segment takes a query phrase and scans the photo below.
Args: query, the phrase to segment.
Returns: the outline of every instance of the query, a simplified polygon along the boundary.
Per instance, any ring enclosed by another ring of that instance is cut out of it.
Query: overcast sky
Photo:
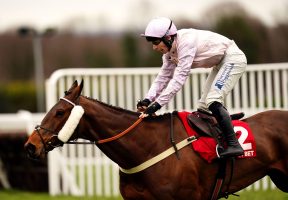
[[[112,31],[122,30],[126,27],[143,29],[150,19],[157,16],[167,16],[174,20],[178,18],[185,19],[190,19],[196,22],[204,18],[203,14],[208,9],[221,2],[237,2],[242,5],[251,15],[257,17],[268,25],[273,25],[276,19],[288,19],[288,0],[177,0],[179,1],[171,0],[0,0],[0,32],[7,30],[5,29],[25,25],[31,25],[38,29],[44,29],[47,27],[55,27],[57,28],[74,24],[77,24],[77,29],[90,31],[107,30],[114,30]]]

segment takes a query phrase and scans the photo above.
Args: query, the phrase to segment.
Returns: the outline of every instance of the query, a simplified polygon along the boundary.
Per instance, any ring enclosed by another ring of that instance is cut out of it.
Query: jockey
[[[152,43],[154,50],[163,54],[162,58],[163,64],[157,76],[151,86],[145,98],[138,101],[137,108],[142,114],[138,117],[143,118],[154,113],[169,102],[176,93],[181,89],[189,75],[190,69],[199,68],[212,68],[204,86],[201,97],[198,104],[198,109],[206,111],[213,114],[224,134],[224,138],[228,147],[218,153],[220,158],[227,157],[231,157],[243,155],[243,150],[236,137],[229,113],[223,105],[225,98],[235,85],[245,71],[247,64],[246,56],[237,46],[234,41],[227,38],[219,34],[209,31],[193,29],[184,29],[178,30],[171,20],[163,17],[159,17],[151,20],[148,24],[145,31],[141,36],[145,37],[147,41]]]

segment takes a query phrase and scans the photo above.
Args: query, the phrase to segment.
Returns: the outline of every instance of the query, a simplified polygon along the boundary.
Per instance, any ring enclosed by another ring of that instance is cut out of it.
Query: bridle
[[[63,146],[64,144],[63,142],[58,139],[58,136],[55,131],[45,128],[39,125],[38,124],[35,128],[35,130],[38,135],[39,136],[44,148],[44,150],[46,154],[50,151],[57,147]],[[40,133],[40,130],[42,129],[49,132],[53,133],[53,134],[49,139],[47,143],[45,143],[44,139]],[[55,142],[53,144],[53,138]]]
[[[60,147],[64,145],[65,144],[60,140],[59,140],[57,132],[53,130],[46,128],[40,125],[35,126],[35,130],[38,135],[39,136],[44,148],[44,150],[46,154],[50,151],[57,147]],[[113,141],[123,136],[129,132],[139,124],[143,119],[144,118],[139,118],[139,119],[132,124],[132,125],[122,132],[117,134],[114,136],[108,138],[95,141],[87,142],[69,141],[65,142],[66,145],[67,144],[101,144]],[[41,129],[48,132],[52,133],[53,134],[48,140],[46,144],[44,140],[40,132]],[[63,97],[61,97],[60,100],[64,100],[66,102],[70,104],[74,107],[76,106],[76,104],[69,100]]]

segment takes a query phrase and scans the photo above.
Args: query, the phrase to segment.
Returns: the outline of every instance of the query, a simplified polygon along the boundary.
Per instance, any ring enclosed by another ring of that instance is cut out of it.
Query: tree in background
[[[265,26],[262,22],[249,15],[239,4],[233,3],[225,3],[219,4],[212,8],[207,11],[206,24],[208,24],[210,29],[227,37],[234,40],[241,50],[243,50],[246,55],[249,64],[260,63],[265,63],[270,61],[271,50],[269,47],[269,28]]]
[[[129,67],[137,67],[141,66],[140,56],[139,54],[137,38],[136,38],[134,33],[128,32],[130,33],[124,33],[121,45],[123,49],[123,54],[124,66]]]
[[[281,23],[274,27],[269,30],[269,46],[271,51],[270,60],[268,61],[273,62],[287,62],[288,60],[288,19],[286,23]]]
[[[0,36],[0,73],[0,82],[12,80],[16,80],[18,81],[30,79],[33,75],[33,66],[32,44],[31,39],[25,39],[19,38],[16,34],[10,33],[5,33]]]
[[[213,29],[216,32],[226,36],[227,37],[234,40],[239,47],[245,54],[247,58],[248,63],[259,63],[261,59],[259,57],[260,47],[261,43],[261,39],[258,33],[254,30],[251,27],[244,19],[238,16],[233,16],[229,17],[224,17],[220,19],[219,20]]]
[[[138,33],[129,31],[125,33],[76,34],[71,30],[65,28],[65,32],[58,31],[58,34],[50,38],[43,38],[43,51],[45,78],[47,78],[56,70],[60,68],[82,68],[87,67],[91,68],[114,67],[161,67],[161,54],[151,51],[152,45],[146,42],[145,38],[141,38]],[[288,62],[288,21],[282,20],[279,24],[274,27],[268,27],[248,14],[243,8],[234,3],[225,3],[208,10],[202,22],[197,24],[190,20],[184,19],[175,22],[178,28],[191,28],[206,29],[214,31],[224,35],[231,39],[235,40],[237,44],[245,53],[248,59],[248,64],[257,63]],[[7,102],[0,105],[0,112],[14,112],[20,108],[35,112],[35,89],[31,88],[31,84],[34,78],[34,67],[32,51],[32,41],[28,38],[21,38],[13,31],[0,34],[0,86],[1,102]],[[13,93],[6,92],[14,87],[16,88]],[[21,99],[20,103],[17,99]],[[19,108],[19,105],[24,106]]]

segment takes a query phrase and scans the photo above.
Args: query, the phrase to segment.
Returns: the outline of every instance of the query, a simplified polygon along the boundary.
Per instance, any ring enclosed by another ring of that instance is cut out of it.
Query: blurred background
[[[159,16],[165,16],[171,18],[178,28],[193,28],[211,30],[224,35],[236,41],[237,45],[245,52],[249,64],[288,62],[288,0],[209,0],[202,1],[192,0],[183,0],[179,1],[165,0],[72,0],[0,0],[0,114],[15,114],[22,110],[28,111],[32,113],[44,113],[46,109],[44,82],[56,70],[62,68],[104,68],[157,67],[161,65],[161,55],[152,51],[152,46],[140,37],[150,19]],[[24,189],[40,191],[47,191],[47,161],[39,162],[28,161],[24,163],[25,155],[21,154],[24,140],[28,137],[19,132],[12,134],[0,128],[1,135],[0,142],[0,170],[2,161],[8,175],[9,188]],[[38,174],[26,174],[27,177],[23,176],[23,170],[30,168],[37,165]],[[34,176],[34,181],[38,178],[42,180],[42,184],[32,185],[36,182],[28,182],[30,176]],[[5,186],[5,176],[0,183],[0,188]],[[26,184],[21,183],[18,179],[26,179]],[[10,178],[12,173],[15,178]],[[3,115],[5,119],[8,115]]]
[[[36,101],[35,74],[41,84],[43,79],[48,78],[56,69],[63,68],[86,67],[92,68],[139,67],[156,67],[161,65],[160,55],[152,51],[152,47],[140,36],[149,20],[157,16],[166,16],[172,19],[179,29],[191,27],[215,31],[235,40],[247,56],[249,64],[283,62],[288,61],[288,0],[233,0],[229,1],[223,0],[211,0],[201,1],[183,0],[179,3],[162,0],[155,1],[151,0],[108,0],[104,1],[96,0],[42,0],[38,1],[34,0],[0,0],[0,94],[1,98],[0,113],[12,113],[22,109],[28,110],[32,112],[44,112],[45,105],[37,105]],[[40,66],[40,70],[34,65]]]

